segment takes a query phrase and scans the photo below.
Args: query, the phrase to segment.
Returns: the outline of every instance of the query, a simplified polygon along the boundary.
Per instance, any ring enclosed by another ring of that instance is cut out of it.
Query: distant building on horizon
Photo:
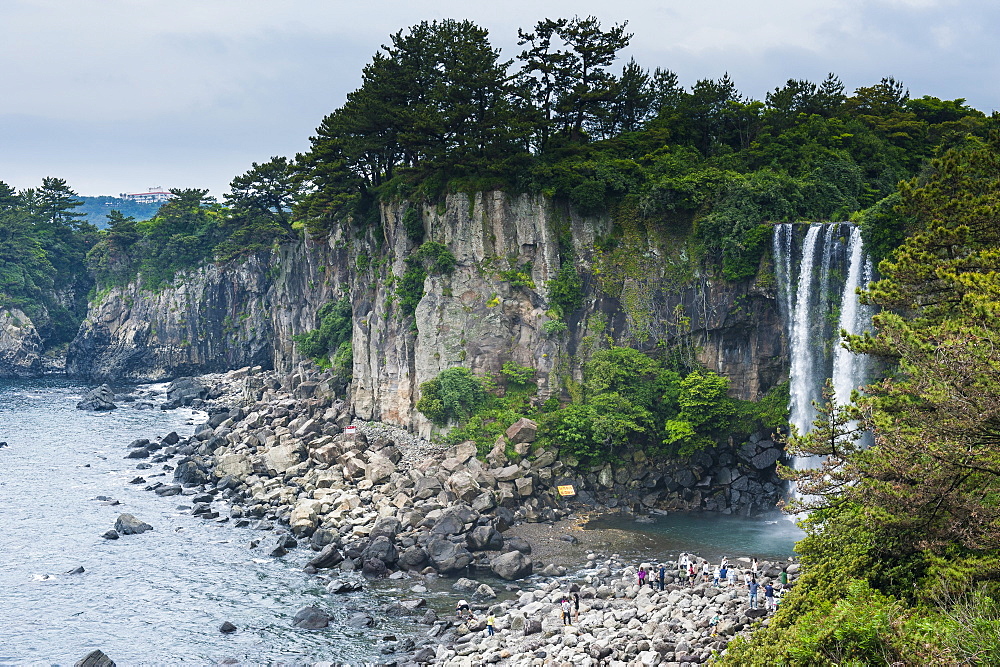
[[[120,196],[121,198],[144,204],[161,203],[168,201],[173,195],[168,191],[163,191],[160,185],[150,189],[146,192],[138,193],[122,193]]]

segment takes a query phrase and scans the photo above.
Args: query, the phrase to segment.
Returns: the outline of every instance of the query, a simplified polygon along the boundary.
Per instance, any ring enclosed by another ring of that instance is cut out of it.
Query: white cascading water
[[[860,304],[857,289],[866,286],[871,280],[873,271],[870,258],[864,255],[860,229],[854,225],[851,229],[848,245],[849,269],[844,286],[840,309],[838,329],[853,335],[861,334],[871,321],[871,307]],[[839,343],[835,348],[832,378],[835,404],[841,405],[849,403],[852,391],[867,379],[867,356],[852,353]]]
[[[776,225],[772,244],[779,290],[779,306],[786,318],[790,353],[790,422],[802,433],[808,432],[816,415],[813,403],[822,400],[822,388],[828,378],[833,378],[836,401],[841,404],[849,402],[851,391],[868,381],[866,357],[851,353],[840,345],[840,329],[856,335],[870,326],[871,309],[859,304],[857,290],[872,280],[871,260],[864,253],[859,228],[848,223],[814,223],[809,226],[800,245],[795,244],[795,224]],[[800,469],[817,466],[820,461],[810,457],[800,457],[792,460],[793,467]]]

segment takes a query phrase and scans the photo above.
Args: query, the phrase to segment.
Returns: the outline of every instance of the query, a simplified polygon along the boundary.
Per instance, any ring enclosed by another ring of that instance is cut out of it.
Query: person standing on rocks
[[[488,615],[486,619],[486,625],[488,633],[488,636],[492,637],[495,633],[495,626],[496,620],[493,611],[491,610]]]
[[[578,623],[579,621],[580,598],[578,593],[574,593],[573,595],[574,601],[573,599],[574,609],[574,622]]]
[[[758,584],[756,579],[751,579],[748,585],[749,601],[751,609],[756,609],[757,607]]]
[[[564,597],[561,604],[563,621],[563,625],[571,625],[571,606],[569,600],[565,597]]]
[[[775,603],[774,588],[772,584],[769,582],[764,585],[765,609],[768,611],[774,611],[776,607]]]
[[[687,574],[688,580],[689,585],[693,587],[695,584],[697,574],[694,562],[688,562],[688,570]]]
[[[665,582],[665,578],[666,568],[665,564],[661,562],[658,573],[659,590],[662,591],[664,590]]]
[[[640,590],[645,583],[647,574],[645,567],[640,566],[638,573],[638,582]]]

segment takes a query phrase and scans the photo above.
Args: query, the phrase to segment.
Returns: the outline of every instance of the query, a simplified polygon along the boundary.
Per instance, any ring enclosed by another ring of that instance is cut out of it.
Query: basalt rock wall
[[[688,255],[683,238],[643,227],[615,228],[608,217],[581,217],[543,197],[494,192],[449,196],[443,205],[419,208],[425,239],[446,244],[458,263],[451,275],[430,273],[413,317],[401,314],[400,281],[418,245],[404,229],[407,201],[380,207],[380,224],[343,224],[326,237],[290,243],[231,264],[212,264],[176,277],[174,285],[154,293],[135,284],[111,290],[93,305],[68,354],[68,372],[91,381],[148,381],[256,364],[289,372],[300,359],[292,337],[315,328],[320,306],[347,296],[353,308],[353,378],[348,391],[356,414],[429,432],[429,424],[414,409],[420,385],[448,367],[464,365],[476,372],[497,372],[507,360],[538,369],[540,397],[562,394],[569,379],[580,380],[581,364],[596,350],[613,342],[648,349],[680,342],[687,353],[730,378],[732,395],[756,398],[787,374],[787,354],[774,292],[765,280],[730,282],[703,273]],[[585,287],[582,305],[566,317],[568,330],[546,332],[545,323],[554,318],[547,285],[567,260],[575,264]]]

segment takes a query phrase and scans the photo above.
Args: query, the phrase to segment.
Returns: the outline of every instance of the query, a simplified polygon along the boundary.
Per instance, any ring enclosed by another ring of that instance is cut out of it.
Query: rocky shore
[[[190,406],[207,411],[208,419],[187,439],[174,434],[132,442],[126,458],[137,459],[140,472],[161,464],[174,480],[147,484],[141,474],[131,481],[161,496],[191,495],[192,515],[273,532],[253,542],[276,559],[299,547],[315,552],[305,567],[306,576],[321,577],[331,595],[356,589],[366,577],[411,580],[412,598],[401,599],[385,612],[411,616],[428,627],[422,639],[386,644],[386,663],[510,664],[700,664],[763,616],[763,611],[749,609],[745,592],[673,580],[674,562],[662,593],[635,584],[636,565],[592,550],[572,569],[541,556],[511,528],[519,524],[553,525],[552,543],[577,541],[559,521],[583,510],[627,504],[639,509],[683,507],[698,495],[698,509],[706,507],[701,491],[677,484],[676,474],[635,460],[628,477],[610,467],[582,472],[560,460],[557,451],[535,447],[535,425],[527,419],[514,425],[482,461],[473,442],[446,448],[389,425],[356,420],[349,405],[332,395],[323,374],[305,365],[284,378],[253,368],[171,382],[163,408]],[[469,599],[477,617],[471,621],[441,617],[420,597],[427,582],[442,576],[458,577],[455,588]],[[580,621],[563,627],[559,600],[572,590],[580,596]],[[296,626],[315,630],[330,622],[321,609],[308,607],[296,614]],[[685,469],[696,486],[718,459],[709,459]],[[763,575],[774,580],[783,570],[794,579],[797,565],[765,563]],[[742,465],[753,470],[753,459],[774,449],[753,442]],[[495,614],[497,636],[485,638],[485,617]],[[556,487],[573,485],[578,495],[563,499]],[[509,582],[502,591],[480,582],[479,578]],[[370,614],[358,613],[359,628],[374,623]],[[715,497],[732,498],[729,486]],[[720,617],[713,633],[709,625],[712,616]]]

